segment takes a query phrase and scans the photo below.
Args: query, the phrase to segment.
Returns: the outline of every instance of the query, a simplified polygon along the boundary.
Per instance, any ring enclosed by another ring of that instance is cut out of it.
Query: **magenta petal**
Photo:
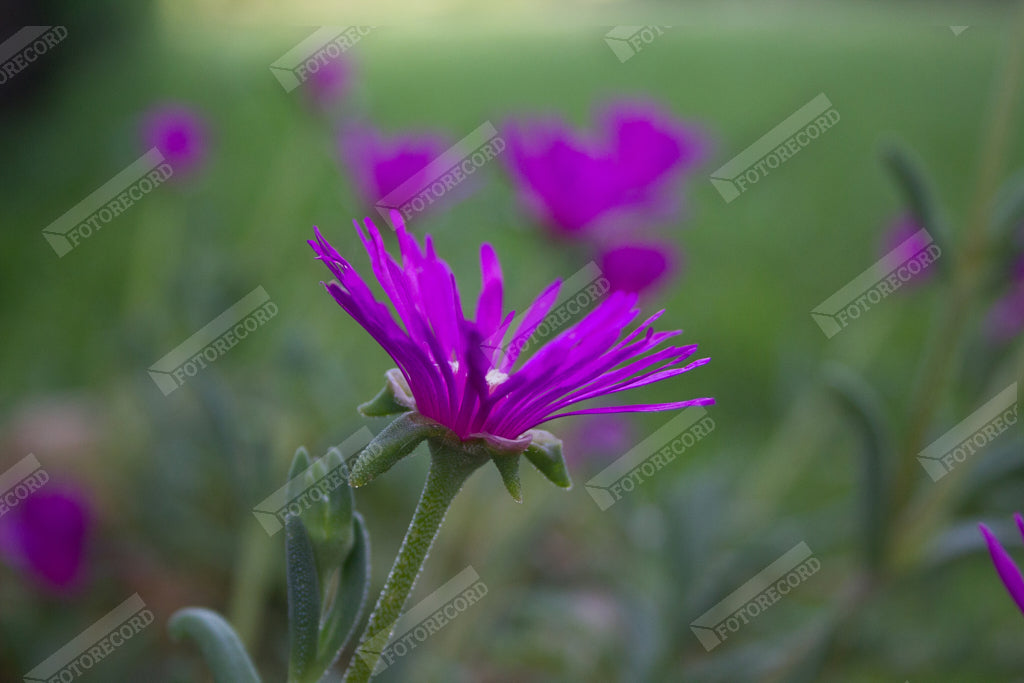
[[[1008,591],[1020,610],[1024,613],[1024,577],[1012,559],[987,527],[983,524],[978,525],[985,538],[992,560],[1001,579]],[[1018,525],[1021,524],[1018,514]]]

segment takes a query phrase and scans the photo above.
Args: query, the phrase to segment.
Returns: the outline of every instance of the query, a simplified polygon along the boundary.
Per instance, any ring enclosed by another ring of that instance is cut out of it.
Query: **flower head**
[[[142,124],[142,134],[147,147],[159,149],[177,177],[188,174],[202,166],[208,151],[208,136],[206,123],[201,115],[191,107],[179,104],[166,104],[154,108],[145,115]]]
[[[380,233],[369,219],[355,227],[371,260],[374,275],[397,313],[400,324],[349,263],[318,232],[310,244],[338,280],[325,284],[332,297],[392,356],[417,412],[447,428],[461,439],[484,438],[508,445],[513,442],[525,447],[531,438],[524,433],[550,420],[571,415],[666,410],[714,403],[709,397],[667,403],[578,408],[583,401],[651,384],[680,374],[710,361],[706,358],[686,362],[697,350],[696,345],[671,346],[664,343],[682,332],[654,332],[653,325],[663,310],[630,329],[639,317],[636,294],[614,292],[577,323],[563,331],[526,358],[520,358],[523,344],[503,344],[503,339],[528,340],[554,305],[561,284],[558,280],[543,291],[518,320],[514,311],[503,312],[503,275],[495,251],[486,243],[480,249],[482,283],[474,320],[466,318],[455,276],[446,262],[437,256],[429,235],[423,249],[407,231],[395,213],[401,263],[387,253]]]
[[[417,186],[425,186],[432,178],[426,178],[425,173],[432,161],[442,154],[448,145],[441,136],[432,134],[405,134],[388,138],[374,128],[363,126],[354,126],[344,130],[339,138],[339,147],[342,158],[357,185],[357,189],[366,205],[374,205],[395,189],[414,178],[421,177],[421,182],[412,183]]]
[[[1011,596],[1020,610],[1024,613],[1024,576],[1006,551],[984,523],[978,525],[985,539],[996,570]],[[1015,513],[1014,518],[1018,529],[1024,538],[1024,520],[1019,513]]]
[[[0,528],[0,551],[10,562],[30,575],[46,588],[57,591],[73,589],[82,579],[87,538],[91,522],[91,514],[84,495],[76,488],[62,484],[53,483],[35,492],[3,518]]]
[[[599,228],[624,215],[639,214],[646,217],[670,214],[676,209],[670,182],[692,169],[706,155],[707,145],[703,134],[677,120],[654,103],[625,101],[611,104],[601,115],[602,124],[595,137],[578,134],[565,123],[556,119],[526,121],[511,126],[509,137],[509,164],[523,202],[547,227],[564,236],[579,236],[582,232]]]

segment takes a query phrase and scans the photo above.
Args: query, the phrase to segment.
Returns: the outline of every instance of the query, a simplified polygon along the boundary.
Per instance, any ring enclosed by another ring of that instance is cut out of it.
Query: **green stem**
[[[386,582],[367,625],[360,638],[359,644],[342,683],[364,683],[369,680],[392,633],[403,607],[415,584],[450,504],[470,474],[487,460],[482,458],[474,458],[462,452],[437,446],[431,442],[431,464],[423,491],[407,532]]]
[[[1009,52],[1003,67],[1002,79],[996,91],[990,122],[984,129],[987,135],[982,148],[975,192],[960,256],[955,265],[951,295],[944,308],[946,313],[922,370],[914,399],[901,461],[893,492],[893,509],[899,517],[897,533],[891,536],[895,550],[912,538],[911,552],[901,551],[897,564],[915,554],[918,544],[929,537],[924,528],[941,522],[941,516],[935,514],[951,491],[950,481],[941,482],[930,489],[921,501],[913,501],[914,483],[920,473],[916,456],[924,446],[927,433],[946,388],[963,334],[976,300],[980,278],[986,265],[988,251],[987,234],[992,202],[1004,165],[1005,155],[1013,128],[1015,108],[1018,102],[1024,64],[1024,47],[1020,38],[1024,31],[1024,9],[1019,9],[1016,26],[1009,35]]]

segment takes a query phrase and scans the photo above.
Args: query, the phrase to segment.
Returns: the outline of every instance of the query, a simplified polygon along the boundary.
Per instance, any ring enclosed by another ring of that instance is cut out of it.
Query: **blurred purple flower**
[[[1016,564],[987,527],[983,524],[978,525],[986,541],[993,562],[1000,578],[1020,610],[1024,614],[1024,578]],[[1019,513],[1015,513],[1014,518],[1018,529],[1024,538],[1024,520]]]
[[[328,109],[345,97],[349,91],[352,81],[352,67],[351,62],[342,56],[321,63],[318,69],[310,74],[303,86],[307,96],[315,107],[322,110]]]
[[[339,148],[342,160],[348,169],[362,199],[368,206],[374,205],[395,189],[412,178],[419,176],[421,181],[413,184],[425,186],[434,179],[425,177],[425,172],[430,163],[442,154],[449,145],[442,136],[431,133],[414,134],[410,133],[385,138],[380,131],[368,126],[353,126],[344,130],[339,137]]]
[[[904,263],[911,260],[917,254],[928,247],[931,242],[927,234],[919,234],[923,227],[911,214],[904,214],[893,220],[884,234],[881,249],[883,255],[892,254],[893,263]],[[910,275],[910,279],[904,284],[904,287],[921,285],[927,282],[932,278],[934,271],[934,263],[928,263],[918,273]]]
[[[705,136],[696,129],[678,121],[655,103],[625,101],[612,104],[602,113],[599,135],[593,140],[577,134],[565,123],[556,119],[535,120],[513,123],[509,129],[509,166],[523,203],[547,227],[557,234],[576,237],[622,215],[669,216],[676,211],[672,181],[695,167],[705,155],[708,147]]]
[[[579,419],[566,436],[564,450],[566,458],[572,463],[581,463],[586,461],[598,463],[607,462],[624,454],[637,443],[636,431],[632,422],[625,416],[614,414],[585,416]]]
[[[342,308],[358,322],[395,361],[410,392],[416,411],[448,428],[464,440],[476,437],[525,448],[532,438],[524,433],[543,423],[570,415],[672,410],[692,405],[710,405],[714,399],[702,398],[659,404],[575,408],[579,403],[667,379],[708,363],[707,358],[687,362],[697,349],[696,345],[661,346],[680,331],[655,332],[652,326],[662,313],[651,316],[629,332],[640,313],[636,295],[615,292],[600,302],[587,316],[537,349],[522,364],[517,363],[524,346],[512,342],[504,349],[502,343],[516,316],[503,310],[503,275],[493,247],[484,243],[480,250],[482,283],[474,322],[465,318],[455,277],[447,263],[437,256],[430,236],[425,237],[425,251],[408,232],[396,212],[392,214],[402,258],[401,264],[388,254],[378,230],[368,218],[365,230],[355,225],[371,261],[373,272],[403,324],[396,322],[390,308],[378,301],[364,280],[318,231],[309,245],[337,279],[324,285]],[[512,334],[512,339],[528,340],[556,302],[561,283],[555,280],[526,310]]]
[[[180,178],[188,175],[202,167],[208,152],[208,133],[206,121],[195,109],[181,104],[170,103],[155,107],[145,114],[142,121],[142,137],[147,148],[157,147],[173,170],[172,178]]]
[[[604,249],[598,255],[598,266],[608,280],[612,290],[641,294],[650,293],[665,283],[667,279],[678,267],[678,258],[672,248],[666,244],[623,244]]]
[[[84,493],[70,485],[51,482],[27,497],[0,519],[0,553],[12,564],[31,576],[44,587],[59,592],[73,590],[81,584],[85,569],[85,557],[88,537],[92,523],[91,512]]]

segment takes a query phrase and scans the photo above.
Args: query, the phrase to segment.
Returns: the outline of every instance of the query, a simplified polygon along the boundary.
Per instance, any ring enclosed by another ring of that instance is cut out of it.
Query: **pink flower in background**
[[[708,147],[705,136],[697,130],[675,119],[658,105],[646,102],[618,102],[611,105],[602,113],[600,130],[593,139],[575,132],[564,122],[549,119],[518,122],[510,126],[508,163],[523,203],[547,227],[557,234],[577,237],[615,219],[621,221],[626,217],[671,217],[676,208],[674,183],[704,158]]]
[[[208,151],[208,132],[205,120],[195,109],[181,104],[164,104],[150,110],[144,117],[142,123],[142,137],[147,148],[157,147],[173,170],[172,178],[179,178],[188,175],[201,168],[206,159]]]
[[[892,254],[893,263],[904,263],[910,260],[922,251],[928,248],[931,243],[930,237],[925,233],[920,233],[923,227],[912,215],[904,214],[892,221],[890,225],[884,234],[881,249],[882,255]],[[928,263],[918,273],[911,275],[905,286],[919,285],[929,281],[934,273],[934,263]]]
[[[608,280],[612,290],[642,294],[651,293],[664,284],[670,275],[678,269],[679,258],[668,244],[622,244],[603,249],[598,256],[598,264],[601,271]]]
[[[317,70],[311,73],[303,85],[305,93],[315,107],[322,110],[328,109],[338,102],[345,98],[351,86],[352,80],[352,67],[350,61],[341,56],[337,58],[328,60],[319,66]]]
[[[986,541],[992,560],[999,575],[1008,592],[1020,610],[1024,613],[1024,579],[1020,570],[985,524],[978,525]],[[1014,516],[1016,525],[1022,536],[1024,536],[1024,520],[1018,512]]]
[[[987,332],[992,339],[998,342],[1005,342],[1017,336],[1024,328],[1024,255],[1015,262],[1010,274],[1011,280],[1009,290],[994,305],[990,311],[986,323]]]
[[[92,525],[92,515],[84,493],[72,485],[51,481],[26,497],[0,519],[0,554],[12,565],[29,575],[45,588],[60,592],[73,590],[81,585],[85,571],[85,559],[89,533]]]
[[[426,177],[426,168],[448,148],[449,144],[442,136],[430,133],[407,133],[386,138],[379,130],[366,126],[353,126],[344,130],[339,137],[339,148],[341,157],[351,176],[363,201],[368,205],[374,205],[399,186],[413,178],[417,178],[413,185],[426,186],[435,179]]]
[[[576,139],[572,131],[561,122],[547,121],[512,126],[509,131],[509,163],[521,200],[540,222],[557,233],[564,235],[576,235],[622,206],[622,192],[613,158],[597,154],[584,143]]]
[[[635,194],[638,202],[669,189],[670,181],[692,171],[707,157],[710,145],[705,135],[695,128],[674,119],[670,113],[658,105],[650,102],[618,102],[607,109],[605,126],[614,141],[614,155],[620,178],[627,194]]]

